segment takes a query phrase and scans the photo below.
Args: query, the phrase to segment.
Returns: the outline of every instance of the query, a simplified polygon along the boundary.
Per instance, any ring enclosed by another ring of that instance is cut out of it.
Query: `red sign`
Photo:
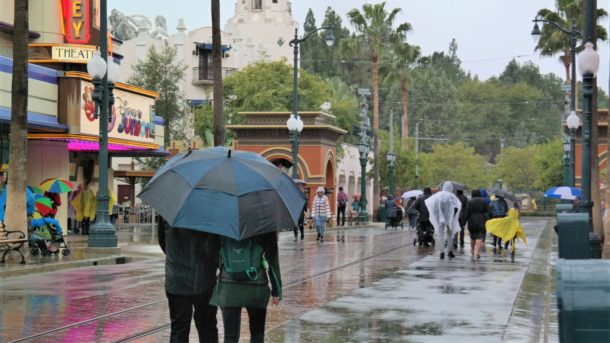
[[[65,39],[66,42],[76,44],[84,44],[89,43],[91,22],[90,15],[91,10],[90,5],[90,0],[61,0],[64,21]]]

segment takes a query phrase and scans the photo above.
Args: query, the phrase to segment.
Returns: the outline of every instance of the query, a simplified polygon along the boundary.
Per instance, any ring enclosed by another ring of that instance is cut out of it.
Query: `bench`
[[[18,252],[21,256],[21,264],[25,264],[25,259],[24,255],[21,250],[24,244],[24,243],[28,241],[23,232],[19,231],[10,231],[6,230],[3,224],[0,224],[0,253],[2,253],[2,256],[0,260],[0,263],[5,263],[5,259],[6,255],[13,251]]]
[[[360,219],[359,212],[354,211],[352,210],[348,210],[347,217],[348,226],[357,225],[361,224],[360,223]]]

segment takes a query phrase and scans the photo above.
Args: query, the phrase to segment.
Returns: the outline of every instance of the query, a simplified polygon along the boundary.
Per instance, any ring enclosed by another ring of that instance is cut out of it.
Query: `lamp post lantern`
[[[287,127],[290,133],[290,142],[292,145],[292,162],[293,160],[292,169],[292,178],[296,180],[298,177],[298,148],[300,140],[300,135],[303,128],[304,124],[299,115],[295,117],[292,113],[287,121]]]
[[[118,78],[118,66],[112,61],[108,62],[107,5],[106,0],[101,0],[100,5],[100,16],[102,19],[100,22],[100,51],[95,53],[92,59],[88,62],[87,66],[88,72],[92,77],[94,85],[94,92],[93,97],[97,106],[96,111],[99,115],[99,154],[98,158],[99,168],[99,187],[97,199],[96,221],[91,227],[88,243],[88,247],[117,247],[118,240],[114,226],[110,223],[109,216],[108,173],[108,126],[110,115],[110,110],[114,100],[112,93],[114,85]]]
[[[585,50],[579,55],[578,66],[583,78],[583,119],[582,142],[582,195],[583,205],[589,208],[589,213],[591,213],[591,209],[593,205],[591,202],[591,151],[592,112],[593,79],[599,67],[599,55],[593,48],[593,43],[587,42],[585,45]]]
[[[580,125],[580,119],[575,111],[571,111],[570,115],[567,117],[566,122],[569,131],[570,137],[570,186],[575,187],[575,173],[576,175],[575,166],[575,151],[576,131]]]
[[[333,27],[331,26],[327,26],[318,28],[306,34],[303,38],[298,39],[298,29],[295,29],[295,34],[293,39],[289,42],[289,46],[293,47],[293,101],[291,118],[288,120],[287,125],[290,132],[290,142],[292,143],[293,167],[292,178],[297,179],[298,177],[298,148],[300,137],[300,133],[303,127],[303,123],[298,114],[299,101],[298,92],[298,70],[299,44],[305,41],[314,33],[320,30],[326,30],[327,33],[325,41],[328,46],[332,46],[334,43],[334,36],[332,31]],[[295,122],[290,121],[294,118]]]
[[[535,23],[531,34],[536,40],[541,36],[541,31],[538,25],[538,22],[547,23],[552,25],[565,34],[570,36],[570,56],[571,60],[570,95],[570,110],[574,111],[576,107],[576,48],[578,37],[583,35],[576,29],[576,21],[573,20],[571,28],[569,30],[550,20],[537,17],[532,21]]]

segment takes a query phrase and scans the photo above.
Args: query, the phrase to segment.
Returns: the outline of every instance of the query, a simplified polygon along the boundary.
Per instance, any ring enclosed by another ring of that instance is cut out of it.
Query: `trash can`
[[[601,259],[602,255],[602,242],[600,236],[592,232],[589,233],[590,253],[590,258],[595,259]]]
[[[610,260],[570,260],[560,259],[557,264],[557,299],[559,326],[559,334],[560,342],[585,342],[589,343],[604,342],[610,342],[610,292]]]
[[[568,213],[572,211],[573,207],[573,205],[571,204],[557,204],[556,207],[556,213]]]
[[[570,259],[589,259],[591,256],[589,237],[589,232],[592,232],[590,219],[587,213],[557,213],[558,239],[558,248],[559,258]]]

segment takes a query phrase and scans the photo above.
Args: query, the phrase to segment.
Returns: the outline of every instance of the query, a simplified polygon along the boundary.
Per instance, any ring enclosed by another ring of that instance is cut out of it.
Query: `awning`
[[[34,112],[28,112],[28,128],[48,131],[55,132],[67,132],[68,128],[65,124],[59,124],[57,121],[57,117],[38,113]],[[10,123],[11,119],[11,109],[6,107],[0,106],[0,122]]]
[[[68,142],[68,151],[99,151],[99,137],[81,134],[52,134],[28,134],[28,139],[33,140],[52,140]],[[146,143],[113,138],[108,138],[108,151],[115,156],[120,153],[125,154],[122,156],[132,156],[136,155],[143,156],[156,156],[159,150],[164,151],[159,145],[151,143]],[[141,155],[145,153],[147,155]]]
[[[197,47],[202,50],[211,50],[213,49],[213,45],[210,43],[196,43]],[[224,52],[229,51],[231,48],[231,46],[223,45],[221,45],[221,51]]]

